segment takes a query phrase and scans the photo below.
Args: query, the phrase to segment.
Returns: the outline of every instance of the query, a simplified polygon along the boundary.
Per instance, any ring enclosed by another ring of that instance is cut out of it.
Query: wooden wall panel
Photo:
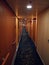
[[[22,22],[19,22],[19,28],[18,26],[19,32],[19,40],[20,40],[22,32]]]
[[[33,39],[35,42],[35,35],[36,31],[35,33],[36,22],[33,22]]]
[[[31,21],[30,24],[30,36],[33,41],[33,21]]]
[[[26,29],[28,33],[32,40],[34,40],[34,42],[36,42],[37,36],[37,27],[36,20],[34,21],[30,21],[26,23]]]
[[[16,16],[16,48],[18,44],[18,35],[19,37],[18,32],[19,32],[18,29],[18,18]]]
[[[14,14],[11,12],[11,10],[4,4],[4,2],[0,2],[0,63],[1,61],[3,62],[2,60],[3,60],[3,58],[5,58],[7,54],[7,53],[10,53],[9,59],[12,59],[12,57],[16,48],[16,43],[13,42],[15,41],[16,37],[15,36],[16,36],[16,33],[15,33],[15,17]],[[11,60],[7,62],[10,62],[9,64],[6,63],[5,65],[10,65],[11,64]],[[14,43],[14,44],[13,43]],[[11,55],[12,55],[12,56]]]
[[[26,26],[26,30],[28,33],[30,37],[30,22],[27,21]]]

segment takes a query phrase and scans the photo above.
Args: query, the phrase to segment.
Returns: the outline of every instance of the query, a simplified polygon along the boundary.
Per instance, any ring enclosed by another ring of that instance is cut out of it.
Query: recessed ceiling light
[[[32,5],[27,5],[27,9],[31,9],[32,7]]]

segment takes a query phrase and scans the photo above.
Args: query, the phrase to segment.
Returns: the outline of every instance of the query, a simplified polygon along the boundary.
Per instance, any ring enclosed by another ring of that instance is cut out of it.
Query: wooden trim
[[[11,53],[7,53],[7,54],[2,64],[0,65],[5,65],[6,62],[10,54]]]

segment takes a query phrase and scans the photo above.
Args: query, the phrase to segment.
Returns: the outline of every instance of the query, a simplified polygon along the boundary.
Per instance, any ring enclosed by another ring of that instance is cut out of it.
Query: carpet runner
[[[19,45],[19,46],[15,60],[14,65],[43,65],[43,64],[36,50],[35,44],[34,43],[31,39],[26,31],[25,26],[22,31],[21,39]]]

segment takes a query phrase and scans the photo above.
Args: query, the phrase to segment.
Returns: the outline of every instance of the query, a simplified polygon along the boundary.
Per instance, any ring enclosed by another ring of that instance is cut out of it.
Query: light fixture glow
[[[30,9],[33,7],[31,5],[27,5],[27,8]]]

